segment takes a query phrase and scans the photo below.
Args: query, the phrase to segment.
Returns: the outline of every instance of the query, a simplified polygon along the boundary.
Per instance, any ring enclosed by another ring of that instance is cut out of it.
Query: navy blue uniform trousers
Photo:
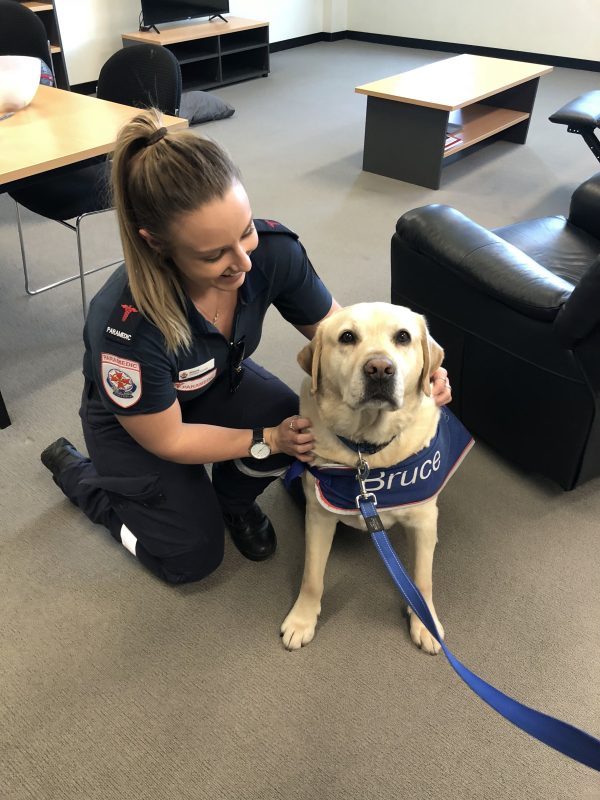
[[[137,539],[136,554],[141,563],[159,577],[170,583],[182,583],[202,579],[220,565],[224,550],[224,526],[222,510],[238,513],[247,510],[255,499],[293,459],[281,453],[260,461],[248,457],[241,462],[254,474],[245,474],[232,460],[212,465],[212,481],[203,465],[185,465],[163,460],[143,449],[123,428],[116,419],[108,417],[94,385],[86,380],[80,413],[89,458],[62,471],[57,482],[68,498],[94,522],[106,526],[116,540],[121,542],[121,528],[124,524]],[[181,405],[184,422],[208,424],[241,429],[277,425],[285,418],[298,412],[298,396],[277,377],[247,358],[244,376],[238,389],[231,394],[227,377],[217,379],[206,393]]]

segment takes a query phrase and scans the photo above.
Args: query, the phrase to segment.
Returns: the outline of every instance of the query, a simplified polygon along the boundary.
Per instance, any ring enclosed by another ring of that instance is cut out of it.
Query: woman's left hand
[[[432,392],[432,396],[435,401],[437,406],[447,405],[452,399],[451,388],[447,371],[444,367],[440,367],[431,375]]]
[[[265,440],[274,454],[283,452],[303,462],[311,462],[314,457],[312,450],[316,440],[310,429],[311,423],[310,419],[296,415],[285,419],[277,426],[270,428],[265,428]]]

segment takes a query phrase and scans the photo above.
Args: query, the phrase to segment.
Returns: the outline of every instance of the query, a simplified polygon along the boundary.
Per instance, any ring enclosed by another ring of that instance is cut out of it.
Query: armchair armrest
[[[399,219],[396,227],[397,235],[415,250],[431,258],[451,270],[465,281],[526,316],[539,320],[552,321],[573,291],[572,285],[549,271],[517,248],[473,221],[456,209],[443,205],[433,204],[409,211]]]
[[[594,129],[600,124],[600,90],[592,90],[576,98],[563,106],[551,115],[548,120],[555,123],[562,124],[578,128],[587,128]]]
[[[580,185],[572,194],[568,219],[570,223],[584,230],[595,238],[600,239],[600,173],[597,173]]]
[[[570,348],[588,336],[600,323],[600,256],[586,271],[573,291],[570,297],[558,313],[554,325],[556,331],[562,343]]]

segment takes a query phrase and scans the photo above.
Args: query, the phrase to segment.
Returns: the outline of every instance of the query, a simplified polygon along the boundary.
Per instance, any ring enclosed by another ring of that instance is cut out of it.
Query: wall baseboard
[[[346,39],[401,47],[439,51],[443,52],[478,55],[536,63],[546,64],[551,66],[600,72],[600,61],[573,58],[547,54],[533,53],[472,45],[411,38],[382,34],[375,34],[349,30],[330,33],[322,32],[271,43],[269,47],[269,52],[274,53],[320,42],[332,42]],[[83,94],[94,94],[96,90],[96,81],[72,85],[70,90]]]
[[[277,52],[324,41],[336,41],[348,38],[347,31],[339,31],[341,32],[329,33],[322,32],[272,43],[270,43],[269,49],[271,53]]]
[[[419,39],[382,34],[367,33],[358,31],[347,30],[334,33],[324,33],[277,42],[270,46],[271,53],[321,41],[337,41],[345,39],[410,48],[432,50],[454,53],[463,53],[515,60],[531,63],[540,63],[552,66],[600,72],[600,61],[573,58],[547,54],[525,52],[466,44]]]

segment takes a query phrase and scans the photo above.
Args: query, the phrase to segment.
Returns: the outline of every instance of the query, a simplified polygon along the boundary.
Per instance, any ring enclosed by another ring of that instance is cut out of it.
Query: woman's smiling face
[[[172,260],[181,274],[184,285],[190,295],[202,293],[212,288],[228,291],[237,290],[244,282],[246,273],[251,269],[250,253],[258,246],[258,236],[254,226],[248,197],[242,184],[236,181],[222,198],[217,198],[188,213],[176,217],[169,227],[170,241],[164,242],[160,250]],[[157,246],[146,231],[140,231],[140,235],[153,247]]]

